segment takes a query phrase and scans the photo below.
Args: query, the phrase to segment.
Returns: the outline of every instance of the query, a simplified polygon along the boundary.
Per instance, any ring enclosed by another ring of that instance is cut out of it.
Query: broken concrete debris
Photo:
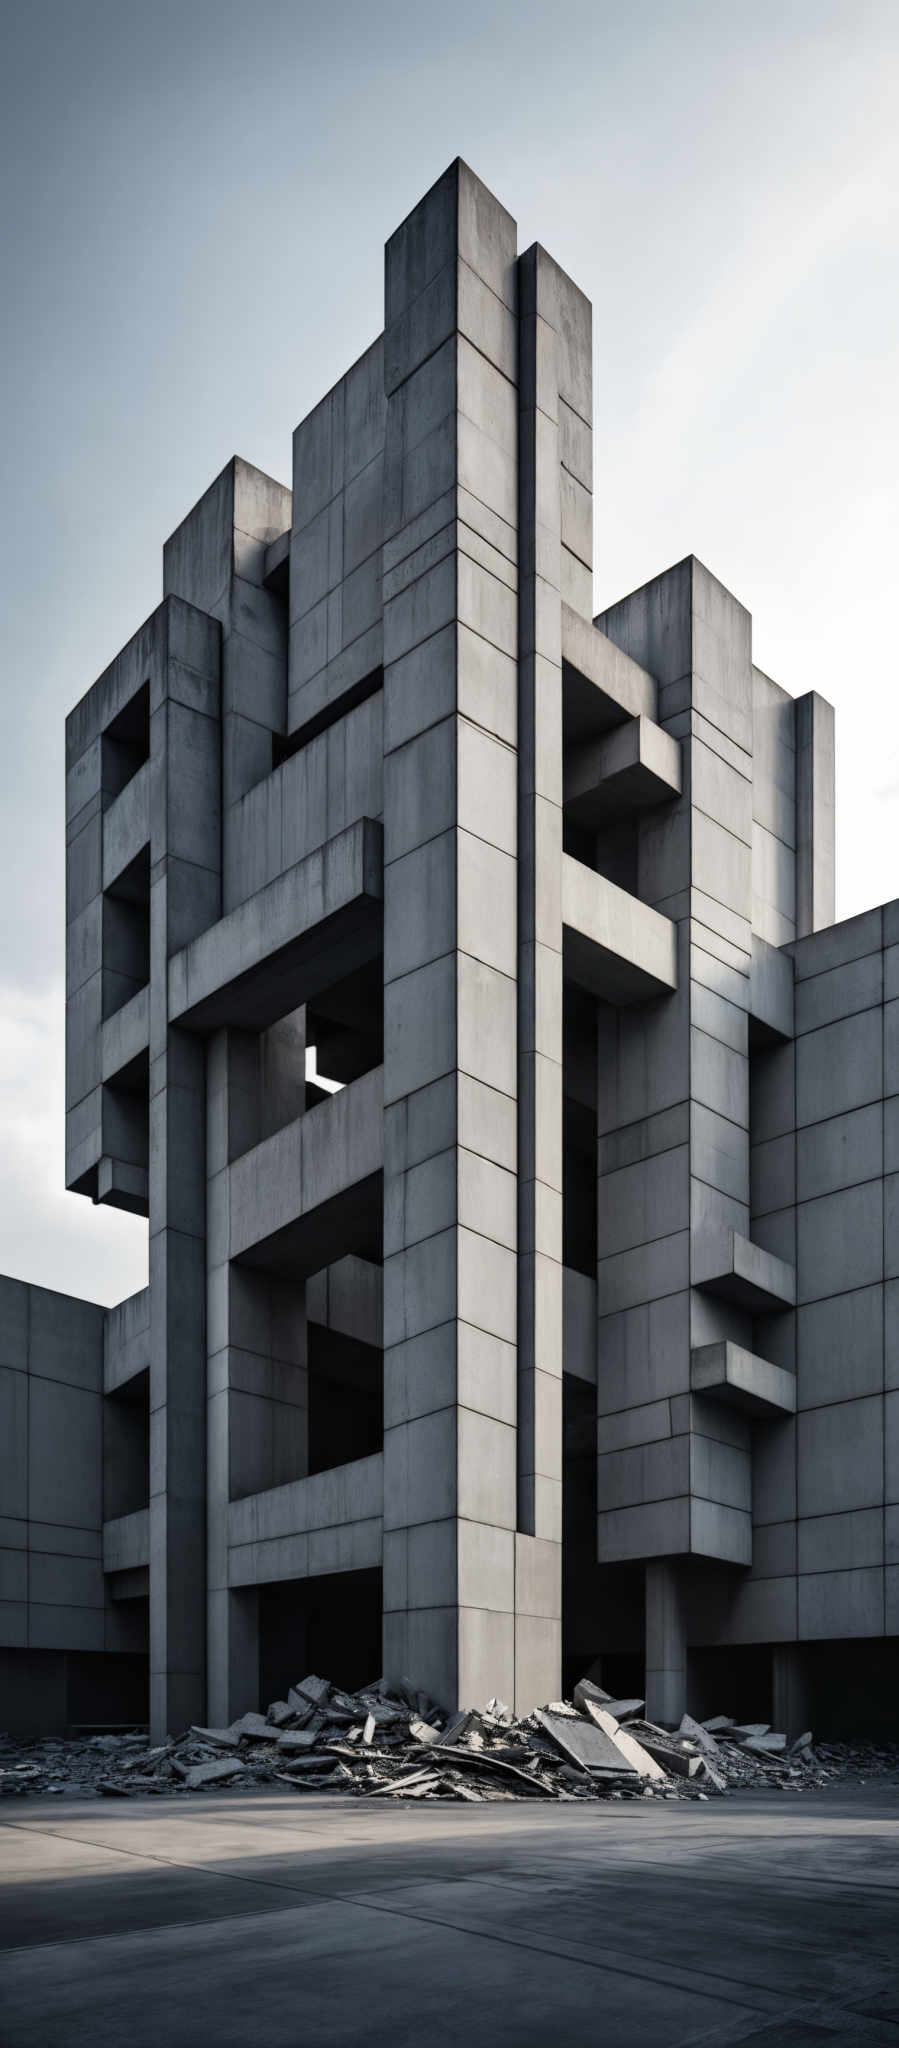
[[[808,1729],[793,1741],[767,1724],[718,1715],[701,1722],[685,1714],[676,1730],[643,1720],[643,1700],[617,1699],[586,1678],[576,1686],[573,1701],[556,1701],[519,1720],[504,1701],[494,1698],[482,1709],[445,1714],[410,1682],[380,1680],[352,1694],[314,1674],[296,1683],[264,1713],[246,1712],[226,1728],[193,1725],[185,1734],[150,1748],[145,1731],[137,1728],[30,1742],[0,1735],[0,1794],[122,1798],[219,1790],[247,1791],[275,1782],[299,1792],[326,1791],[403,1800],[457,1800],[469,1803],[531,1799],[560,1801],[657,1797],[703,1799],[750,1787],[798,1789],[840,1779],[899,1778],[899,1745],[817,1743]]]

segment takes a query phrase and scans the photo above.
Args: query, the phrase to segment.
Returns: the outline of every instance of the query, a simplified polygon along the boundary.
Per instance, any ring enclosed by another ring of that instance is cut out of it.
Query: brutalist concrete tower
[[[895,906],[812,937],[833,919],[833,739],[831,710],[814,694],[795,700],[753,666],[748,612],[692,557],[593,620],[591,310],[580,291],[539,246],[517,254],[515,221],[458,161],[387,242],[384,332],[295,431],[292,492],[235,458],[164,547],[164,601],[68,720],[68,1184],[149,1217],[150,1288],[106,1316],[97,1394],[104,1404],[103,1600],[147,1620],[152,1732],[233,1718],[316,1662],[346,1684],[406,1672],[446,1706],[500,1695],[526,1711],[594,1662],[670,1719],[699,1694],[737,1653],[768,1676],[788,1721],[809,1679],[803,1643],[896,1634],[889,1566],[891,1324],[885,1300],[899,1265],[885,1135],[896,1054],[889,1025]]]

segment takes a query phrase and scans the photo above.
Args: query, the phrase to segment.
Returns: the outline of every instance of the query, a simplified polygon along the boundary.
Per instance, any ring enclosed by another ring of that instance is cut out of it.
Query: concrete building
[[[446,1705],[500,1694],[521,1711],[554,1696],[599,1657],[607,1683],[643,1691],[657,1718],[731,1706],[834,1726],[851,1681],[869,1719],[899,1665],[899,904],[834,926],[834,747],[832,710],[814,693],[795,699],[753,665],[750,614],[692,557],[593,619],[591,307],[541,247],[518,254],[515,221],[457,161],[387,242],[383,333],[294,432],[292,491],[234,458],[164,546],[162,604],[72,712],[67,725],[67,1185],[149,1218],[149,1289],[110,1311],[3,1282],[2,1720],[124,1719],[148,1708],[155,1738],[197,1719],[224,1723],[314,1665],[350,1685],[405,1671]]]

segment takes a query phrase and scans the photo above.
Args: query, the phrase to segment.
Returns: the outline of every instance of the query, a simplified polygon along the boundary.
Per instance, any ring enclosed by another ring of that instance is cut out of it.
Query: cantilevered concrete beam
[[[693,1284],[740,1306],[761,1313],[779,1311],[796,1305],[796,1276],[794,1267],[732,1229],[708,1234],[693,1243]]]
[[[761,1418],[795,1413],[797,1402],[795,1375],[774,1365],[730,1341],[721,1341],[692,1349],[691,1358],[691,1391],[718,1400]]]
[[[382,1562],[383,1453],[377,1453],[232,1502],[228,1511],[229,1584],[233,1587],[378,1567]]]
[[[644,714],[628,721],[600,739],[585,739],[567,750],[564,769],[564,800],[566,816],[573,824],[597,830],[613,816],[651,806],[678,796],[682,786],[680,744]]]
[[[169,963],[169,1014],[173,1023],[208,1032],[224,1025],[260,1031],[376,956],[380,948],[383,877],[382,827],[378,821],[362,818],[272,881],[174,956]]]
[[[562,899],[564,972],[569,979],[613,1004],[627,1004],[672,992],[677,985],[675,924],[649,906],[572,857],[562,855]]]
[[[654,679],[589,621],[564,604],[561,608],[562,632],[564,726],[566,741],[589,737],[640,715],[657,720],[657,686]]]
[[[350,1249],[369,1259],[380,1255],[381,1175],[383,1168],[383,1068],[377,1067],[292,1122],[236,1160],[229,1170],[230,1206],[230,1258],[271,1271],[288,1271],[295,1280],[316,1272]]]

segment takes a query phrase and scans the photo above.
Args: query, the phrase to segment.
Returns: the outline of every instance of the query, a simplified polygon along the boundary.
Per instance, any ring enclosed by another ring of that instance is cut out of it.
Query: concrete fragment
[[[318,1740],[319,1730],[314,1728],[288,1730],[282,1733],[277,1738],[277,1745],[279,1753],[301,1753],[311,1750]]]
[[[694,1720],[690,1715],[685,1713],[682,1717],[678,1731],[680,1735],[688,1737],[698,1745],[705,1755],[715,1757],[720,1754],[718,1745],[713,1735],[705,1725]]]
[[[585,1713],[587,1700],[592,1700],[596,1705],[607,1706],[611,1696],[600,1687],[587,1678],[583,1678],[575,1687],[573,1697],[574,1706]]]
[[[255,1712],[248,1712],[231,1724],[229,1732],[239,1740],[246,1738],[266,1739],[271,1737],[271,1730],[265,1716]]]
[[[244,1765],[235,1757],[215,1762],[201,1763],[188,1767],[176,1763],[175,1767],[187,1786],[191,1790],[215,1783],[223,1784],[233,1780],[244,1772]]]
[[[316,1706],[320,1706],[327,1701],[331,1692],[331,1687],[329,1682],[313,1674],[298,1682],[290,1691],[300,1694],[306,1702]]]
[[[790,1745],[788,1753],[791,1757],[796,1756],[811,1749],[813,1744],[813,1738],[812,1731],[807,1730],[798,1736]]]
[[[564,1716],[541,1709],[537,1714],[536,1719],[567,1758],[581,1769],[605,1776],[637,1775],[636,1766],[625,1759],[614,1737],[593,1720],[579,1716]]]
[[[269,1706],[267,1717],[269,1724],[277,1728],[284,1726],[286,1722],[292,1719],[294,1711],[288,1701],[279,1700]]]
[[[288,1691],[288,1704],[295,1715],[308,1718],[314,1710],[312,1702],[303,1694],[297,1691],[295,1687],[291,1686]]]
[[[621,1727],[609,1711],[590,1701],[588,1707],[591,1720],[610,1740],[620,1755],[625,1766],[634,1770],[642,1777],[650,1780],[664,1778],[664,1769],[629,1731]]]
[[[207,1728],[193,1723],[189,1732],[201,1741],[217,1748],[228,1749],[237,1749],[240,1738],[233,1728]],[[164,1753],[164,1750],[157,1750],[156,1754]]]
[[[370,1711],[363,1726],[362,1737],[362,1741],[366,1746],[371,1745],[376,1731],[376,1722],[373,1714]]]
[[[441,1730],[420,1719],[412,1719],[409,1724],[409,1732],[412,1739],[423,1744],[428,1745],[441,1741]]]
[[[636,1698],[625,1698],[623,1699],[612,1699],[602,1703],[606,1712],[619,1722],[642,1715],[645,1707],[645,1700]]]

